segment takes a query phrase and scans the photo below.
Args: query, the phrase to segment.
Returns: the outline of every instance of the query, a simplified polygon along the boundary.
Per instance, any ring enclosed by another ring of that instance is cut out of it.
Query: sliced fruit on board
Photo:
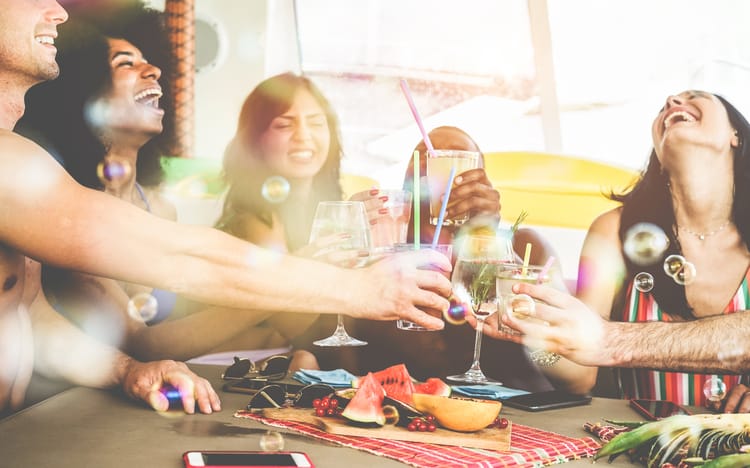
[[[395,406],[391,405],[383,405],[382,409],[385,416],[385,424],[394,425],[398,424],[400,419],[400,415],[398,410]]]
[[[412,395],[414,391],[414,385],[406,367],[404,364],[398,364],[374,373],[373,375],[386,391],[387,396],[413,406]],[[361,378],[353,381],[352,384],[353,387],[360,387]]]
[[[398,411],[399,415],[399,422],[396,424],[400,424],[406,426],[412,418],[417,417],[421,417],[425,415],[412,406],[398,400],[386,396],[384,399],[384,407],[389,405],[394,407]]]
[[[372,373],[368,373],[365,377],[361,379],[361,385],[340,415],[351,421],[362,424],[375,424],[382,427],[386,421],[386,417],[383,411],[382,405],[385,394],[384,390],[380,383],[376,380]]]
[[[501,403],[497,401],[456,398],[415,393],[413,396],[415,409],[433,415],[441,426],[452,430],[464,432],[474,432],[485,428],[496,419],[502,407]]]
[[[451,393],[451,387],[440,379],[433,377],[434,378],[429,378],[423,383],[416,384],[414,387],[414,393],[426,394],[433,395],[444,396],[448,397]]]

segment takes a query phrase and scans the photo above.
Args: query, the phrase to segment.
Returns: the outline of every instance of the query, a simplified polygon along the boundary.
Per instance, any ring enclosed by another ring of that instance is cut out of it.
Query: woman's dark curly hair
[[[664,257],[673,254],[681,254],[681,246],[677,234],[673,203],[669,187],[669,174],[661,165],[653,149],[649,161],[639,180],[629,192],[619,195],[612,194],[609,198],[622,202],[622,210],[619,237],[624,246],[626,232],[637,223],[648,222],[660,227],[669,239],[669,247]],[[725,108],[731,125],[738,132],[739,142],[733,153],[734,171],[734,197],[731,216],[745,244],[750,245],[750,162],[750,125],[744,116],[723,97],[716,95]],[[624,284],[628,285],[639,272],[648,272],[654,277],[654,286],[651,292],[661,309],[671,314],[687,318],[694,318],[693,311],[687,301],[685,287],[677,283],[665,273],[661,262],[646,266],[636,265],[624,254],[627,271]],[[616,319],[621,313],[627,291],[625,287],[620,289],[611,316]]]
[[[264,80],[247,97],[240,112],[236,133],[225,151],[223,163],[223,176],[229,188],[221,217],[215,226],[236,236],[243,236],[238,226],[244,216],[254,216],[271,227],[273,211],[279,215],[285,228],[288,247],[293,250],[306,244],[317,202],[327,200],[339,200],[343,197],[339,179],[341,158],[343,153],[338,120],[328,100],[309,78],[291,73],[284,73]],[[274,118],[280,116],[291,108],[296,92],[301,89],[308,91],[322,108],[328,123],[330,138],[329,154],[323,166],[313,179],[313,191],[303,215],[285,216],[285,203],[272,204],[262,196],[261,189],[265,180],[274,174],[265,162],[261,149],[260,140]]]
[[[86,103],[107,89],[111,82],[107,38],[125,39],[137,47],[150,62],[162,69],[162,77],[170,77],[171,63],[170,47],[164,26],[163,13],[146,7],[139,1],[93,8],[88,2],[66,4],[71,19],[59,26],[57,61],[60,67],[60,74],[57,79],[36,85],[26,94],[26,110],[17,127],[18,131],[36,141],[52,153],[78,182],[86,186],[99,189],[104,188],[96,173],[96,168],[107,152],[106,146],[96,135],[84,117]],[[171,103],[169,86],[162,86],[164,94],[159,103],[165,111],[162,133],[152,139],[139,150],[137,166],[137,181],[144,186],[157,186],[164,178],[160,160],[174,132],[174,114]]]

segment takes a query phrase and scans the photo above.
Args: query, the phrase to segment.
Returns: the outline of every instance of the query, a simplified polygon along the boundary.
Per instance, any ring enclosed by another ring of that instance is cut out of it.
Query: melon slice
[[[413,394],[415,408],[425,413],[433,415],[439,424],[444,428],[464,432],[474,432],[485,428],[496,419],[502,407],[502,403],[497,401],[456,398],[422,394]]]
[[[374,424],[382,427],[386,421],[386,417],[383,411],[383,401],[385,394],[384,389],[375,378],[372,373],[368,373],[364,378],[360,379],[360,386],[341,414],[342,416],[351,421],[362,424]]]

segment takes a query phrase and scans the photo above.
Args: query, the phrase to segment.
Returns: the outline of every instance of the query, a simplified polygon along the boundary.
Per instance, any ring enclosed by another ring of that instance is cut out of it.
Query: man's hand
[[[359,283],[372,286],[366,290],[352,291],[361,296],[361,312],[352,311],[353,315],[363,318],[378,320],[391,320],[400,318],[417,323],[427,328],[436,330],[443,328],[442,314],[449,306],[448,298],[451,294],[451,283],[447,278],[452,268],[450,261],[443,254],[430,250],[402,252],[387,256],[370,266],[360,270],[352,270],[352,274],[362,274],[364,280]]]
[[[569,294],[548,286],[519,283],[512,287],[515,294],[527,294],[536,300],[535,309],[526,319],[516,316],[501,303],[496,319],[486,321],[482,332],[491,337],[524,344],[531,349],[542,349],[559,354],[581,365],[594,366],[607,365],[606,328],[608,323],[579,300]],[[476,322],[473,317],[467,315],[467,319],[474,327]]]
[[[159,390],[165,386],[170,385],[178,390],[184,411],[189,414],[194,414],[196,401],[200,411],[207,414],[221,409],[219,397],[207,380],[198,376],[189,369],[184,363],[167,360],[146,363],[130,360],[127,366],[125,375],[123,379],[122,387],[126,394],[135,399],[139,399],[147,402],[157,411],[167,411],[169,407],[169,402],[166,396]]]

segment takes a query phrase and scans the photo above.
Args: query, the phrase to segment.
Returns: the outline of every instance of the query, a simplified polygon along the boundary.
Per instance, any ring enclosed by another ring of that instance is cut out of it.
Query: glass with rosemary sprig
[[[473,314],[477,320],[473,359],[470,368],[463,374],[448,376],[448,380],[474,384],[495,383],[498,382],[485,376],[480,367],[480,358],[483,322],[498,310],[496,287],[496,276],[499,266],[505,264],[513,262],[514,258],[511,239],[508,233],[499,233],[493,236],[482,236],[470,235],[463,238],[458,253],[457,261],[452,274],[453,293],[456,298],[467,307],[469,313]]]

